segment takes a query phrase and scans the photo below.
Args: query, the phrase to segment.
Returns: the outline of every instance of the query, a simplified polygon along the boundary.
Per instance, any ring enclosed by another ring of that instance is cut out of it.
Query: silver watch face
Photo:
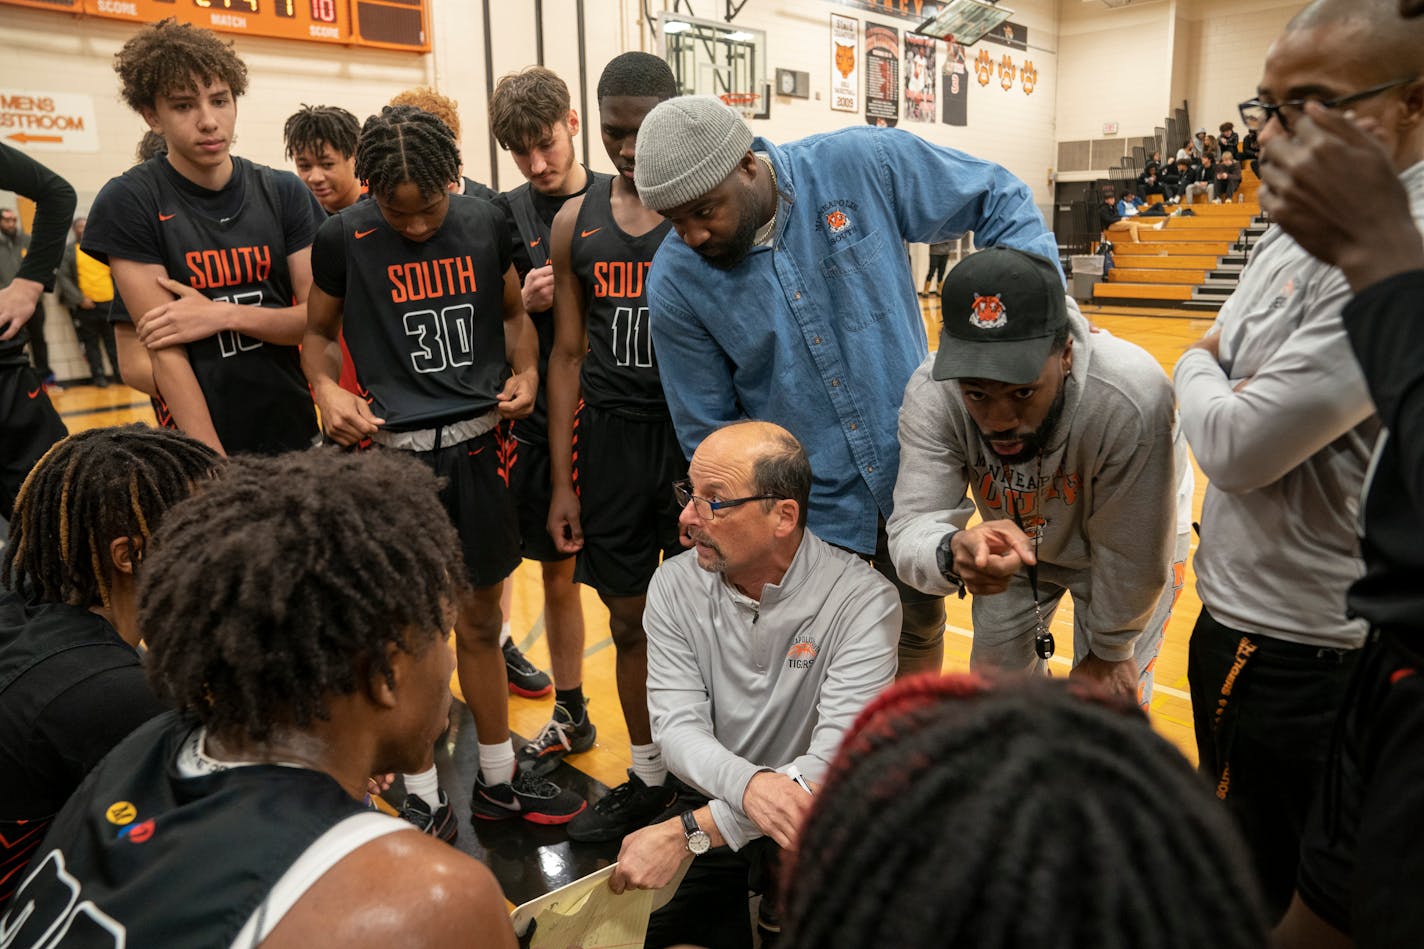
[[[686,835],[687,848],[694,855],[700,855],[706,853],[710,848],[710,837],[706,832],[699,829]]]

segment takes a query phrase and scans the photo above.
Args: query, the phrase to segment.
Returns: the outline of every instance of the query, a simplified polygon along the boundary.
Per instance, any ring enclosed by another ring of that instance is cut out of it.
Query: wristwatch
[[[954,570],[954,558],[951,543],[956,531],[952,531],[945,534],[941,539],[936,549],[936,564],[939,571],[945,579],[956,586],[958,598],[963,599],[966,595],[966,588],[963,580]]]
[[[700,828],[692,810],[687,810],[680,815],[685,834],[687,850],[695,856],[706,853],[711,847],[711,840],[708,834]]]

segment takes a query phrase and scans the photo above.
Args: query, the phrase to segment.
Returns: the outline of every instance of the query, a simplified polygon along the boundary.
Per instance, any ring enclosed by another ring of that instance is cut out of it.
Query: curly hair
[[[340,107],[319,105],[315,106],[303,104],[299,110],[287,119],[283,131],[286,157],[291,158],[302,152],[319,153],[324,145],[330,145],[341,157],[350,158],[355,154],[360,133],[360,123],[352,113]]]
[[[245,457],[232,462],[225,477],[173,511],[154,541],[139,591],[140,622],[150,650],[149,677],[156,693],[218,733],[260,742],[286,727],[303,727],[328,716],[330,697],[353,692],[373,675],[392,681],[389,646],[416,655],[448,631],[465,574],[458,539],[438,496],[439,481],[428,467],[400,452],[343,453],[333,448],[268,457]]]
[[[522,152],[531,150],[558,124],[565,122],[571,108],[570,92],[566,84],[555,72],[541,66],[530,66],[522,70],[504,75],[497,82],[489,105],[490,131],[503,149]]]
[[[198,83],[209,85],[219,81],[227,83],[234,97],[242,96],[247,88],[247,68],[235,52],[231,41],[225,42],[210,30],[179,22],[172,16],[136,32],[114,56],[114,68],[121,81],[121,95],[128,106],[136,112],[153,107],[158,96],[180,91],[196,91]]]
[[[167,150],[166,140],[159,133],[149,130],[141,138],[135,147],[135,160],[139,163],[147,161],[154,157],[165,154]]]
[[[113,568],[110,559],[110,543],[127,537],[145,544],[170,507],[189,496],[197,483],[208,480],[222,463],[215,451],[179,432],[134,425],[87,430],[58,441],[34,466],[17,494],[0,582],[35,600],[85,607],[110,605]]]
[[[678,89],[676,80],[667,62],[658,56],[640,51],[630,51],[619,55],[610,61],[602,72],[597,87],[597,97],[599,101],[611,96],[650,97],[666,100],[678,96]]]
[[[785,871],[788,897],[781,944],[791,949],[886,946],[997,947],[1011,949],[1045,946],[1121,949],[1149,945],[1166,949],[1258,949],[1267,943],[1263,906],[1248,857],[1227,812],[1178,751],[1156,734],[1135,706],[1088,693],[1065,680],[1033,680],[993,687],[981,677],[923,675],[901,681],[869,705],[847,735],[799,838],[801,848]]]
[[[461,155],[449,126],[431,113],[407,105],[384,107],[380,113],[367,119],[362,129],[356,153],[356,176],[367,183],[371,195],[388,200],[399,185],[407,182],[414,183],[425,197],[439,194],[460,177]]]
[[[388,102],[388,106],[411,106],[433,115],[446,124],[457,142],[461,139],[461,125],[458,112],[458,102],[440,93],[428,86],[418,86],[403,91],[395,96]]]

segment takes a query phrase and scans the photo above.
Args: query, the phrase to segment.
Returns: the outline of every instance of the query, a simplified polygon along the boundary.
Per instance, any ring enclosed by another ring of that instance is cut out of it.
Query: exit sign
[[[1119,124],[1116,122],[1104,122],[1102,128],[1102,134],[1107,135],[1116,135],[1119,131]]]

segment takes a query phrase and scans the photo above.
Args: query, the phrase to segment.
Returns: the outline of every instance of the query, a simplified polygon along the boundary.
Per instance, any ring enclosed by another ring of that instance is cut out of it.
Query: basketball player
[[[677,95],[677,84],[666,61],[644,52],[629,52],[612,59],[597,84],[601,138],[619,176],[595,181],[584,195],[564,203],[553,224],[555,342],[548,369],[550,455],[554,486],[547,528],[560,552],[577,552],[574,580],[593,587],[610,611],[610,630],[617,653],[618,691],[632,746],[631,776],[569,825],[574,840],[613,840],[647,823],[677,800],[652,732],[647,707],[647,644],[642,622],[648,584],[661,558],[680,553],[678,509],[668,485],[685,478],[687,467],[670,420],[648,332],[645,283],[648,266],[671,225],[639,202],[633,176],[636,135],[643,118],[657,103]],[[520,752],[521,766],[540,772],[551,770],[564,755],[591,747],[595,732],[586,714],[556,704],[551,722]]]
[[[360,128],[357,118],[347,110],[333,106],[313,106],[303,104],[300,110],[289,117],[284,126],[283,134],[286,156],[296,164],[296,173],[328,214],[333,214],[356,202],[361,196],[361,185],[355,174],[355,154]]]
[[[510,693],[526,697],[542,697],[554,689],[549,675],[536,667],[523,654],[513,641],[509,619],[511,603],[511,585],[506,585],[500,601],[502,619],[500,642],[505,661]],[[458,147],[461,141],[461,125],[457,102],[426,85],[405,90],[392,98],[388,104],[411,106],[434,115],[450,129]],[[448,187],[452,193],[493,200],[499,195],[487,186],[464,175],[462,167],[456,178]],[[552,608],[546,603],[546,616],[553,616],[559,611]],[[551,649],[558,636],[550,633]],[[580,637],[577,648],[582,648]]]
[[[231,156],[238,99],[247,89],[246,67],[229,46],[209,31],[168,19],[138,31],[115,56],[124,98],[167,143],[167,152],[106,183],[94,204],[82,249],[110,266],[127,311],[135,316],[136,335],[151,352],[154,380],[180,428],[219,451],[275,453],[310,446],[316,434],[316,418],[296,350],[305,325],[305,301],[310,282],[309,246],[323,212],[296,176]]]
[[[0,255],[0,356],[0,518],[8,519],[16,496],[28,472],[50,447],[68,432],[44,390],[42,379],[30,366],[23,349],[27,338],[23,330],[41,304],[41,295],[53,285],[55,270],[64,253],[66,232],[75,204],[75,191],[63,178],[9,145],[0,145],[0,187],[36,201],[35,233],[26,256]],[[0,216],[9,216],[18,231],[18,216],[8,208]]]
[[[366,437],[387,448],[412,453],[446,480],[440,497],[460,534],[470,589],[459,594],[456,636],[460,685],[476,721],[480,764],[471,811],[482,820],[519,816],[540,824],[566,823],[585,807],[583,800],[534,775],[518,772],[508,729],[507,683],[498,642],[502,582],[519,562],[519,540],[499,422],[529,413],[537,384],[533,331],[523,310],[499,211],[488,201],[450,194],[446,187],[459,171],[459,152],[449,128],[432,115],[409,106],[387,107],[364,123],[357,153],[357,172],[373,196],[326,221],[314,248],[314,282],[302,358],[329,437],[346,446]],[[448,802],[437,786],[432,762],[407,778],[408,806],[424,812],[426,830],[450,840],[456,831]],[[340,352],[336,335],[343,329],[360,384],[369,394],[370,403],[339,386]]]
[[[0,803],[0,907],[24,878],[26,866],[53,818],[93,766],[134,728],[165,710],[147,683],[137,650],[142,636],[138,621],[137,578],[150,536],[170,508],[211,477],[219,461],[210,448],[178,433],[135,425],[91,430],[69,437],[50,450],[31,472],[17,502],[0,578],[0,637]]]
[[[150,681],[175,709],[141,726],[104,759],[60,812],[0,924],[6,945],[281,947],[336,945],[360,947],[486,945],[508,949],[516,945],[498,884],[478,861],[366,806],[369,775],[417,766],[447,722],[451,660],[447,639],[460,583],[458,540],[437,499],[437,477],[398,451],[349,454],[327,450],[245,459],[170,513],[144,559],[139,619],[149,650]]]
[[[550,255],[551,223],[566,201],[583,194],[593,182],[610,176],[589,172],[574,156],[573,137],[579,129],[579,116],[571,107],[568,86],[551,70],[535,66],[503,76],[496,86],[489,108],[491,134],[511,155],[527,182],[499,197],[497,203],[504,211],[516,269],[522,282],[522,300],[538,334],[540,374],[544,377],[553,343],[554,278]],[[581,600],[573,580],[574,560],[571,553],[557,549],[547,529],[551,490],[546,391],[541,389],[532,415],[512,425],[516,453],[511,470],[511,487],[516,499],[524,556],[541,563],[547,634],[557,703],[578,720],[586,703],[581,689],[584,624]]]

